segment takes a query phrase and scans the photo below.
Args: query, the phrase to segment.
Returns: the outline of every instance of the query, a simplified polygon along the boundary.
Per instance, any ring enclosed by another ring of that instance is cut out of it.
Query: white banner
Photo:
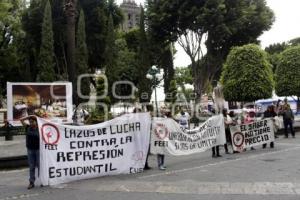
[[[233,146],[234,151],[242,151],[243,149],[252,147],[260,145],[274,141],[274,137],[273,122],[271,119],[263,119],[265,120],[256,121],[252,123],[233,126],[230,127],[231,136],[232,140]]]
[[[210,118],[205,122],[195,129],[184,132],[182,130],[177,122],[170,118],[154,118],[152,123],[151,144],[151,153],[156,154],[164,154],[166,151],[173,155],[187,155],[199,152],[203,152],[215,146],[225,144],[225,136],[224,119],[222,115],[218,115]]]
[[[40,177],[43,185],[52,185],[69,182],[75,180],[91,178],[100,176],[135,173],[143,171],[149,146],[151,121],[149,113],[138,113],[134,114],[127,114],[109,121],[100,124],[85,126],[72,126],[55,124],[38,117],[39,130],[41,135],[40,150]]]

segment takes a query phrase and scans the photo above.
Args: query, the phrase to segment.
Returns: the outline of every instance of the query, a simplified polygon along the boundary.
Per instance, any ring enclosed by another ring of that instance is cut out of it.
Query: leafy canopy
[[[275,75],[275,90],[277,95],[282,96],[294,96],[292,95],[300,96],[300,45],[292,47],[291,47],[285,50],[281,55],[278,66],[277,67]]]
[[[232,49],[228,56],[223,69],[221,77],[221,82],[224,88],[224,96],[227,101],[237,101],[248,102],[271,97],[273,88],[273,78],[271,69],[270,65],[267,60],[265,52],[259,48],[259,46],[252,44],[236,47]]]

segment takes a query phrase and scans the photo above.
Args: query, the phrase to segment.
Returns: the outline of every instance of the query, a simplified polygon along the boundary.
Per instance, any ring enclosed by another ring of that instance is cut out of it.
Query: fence
[[[0,127],[0,137],[5,137],[5,140],[13,140],[13,136],[18,135],[25,135],[25,128],[22,126],[2,126],[4,127]]]

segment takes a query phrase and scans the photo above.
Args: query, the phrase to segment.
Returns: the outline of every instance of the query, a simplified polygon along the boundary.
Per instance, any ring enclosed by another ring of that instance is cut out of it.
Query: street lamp
[[[159,84],[160,82],[163,78],[163,72],[155,66],[152,66],[148,71],[148,72],[146,76],[146,78],[151,80],[152,81],[153,89],[154,87],[155,97],[155,101],[157,117],[158,117],[158,108],[157,95],[156,88]]]

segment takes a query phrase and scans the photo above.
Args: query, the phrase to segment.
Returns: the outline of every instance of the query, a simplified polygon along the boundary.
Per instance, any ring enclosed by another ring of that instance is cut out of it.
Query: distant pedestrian
[[[188,129],[189,129],[189,121],[190,115],[186,112],[183,110],[181,110],[179,114],[180,115],[177,115],[176,119],[178,122],[182,130],[184,131]]]
[[[40,161],[39,154],[39,132],[37,122],[37,120],[35,116],[30,116],[20,119],[20,120],[26,131],[26,145],[28,158],[29,170],[29,182],[28,189],[30,189],[34,187],[34,183],[36,178],[35,175],[35,169],[37,168],[39,174],[39,159]],[[30,124],[28,124],[24,121],[28,120]]]
[[[295,137],[295,132],[293,126],[294,120],[294,116],[293,112],[290,107],[290,106],[287,102],[287,100],[285,100],[285,104],[283,106],[283,111],[281,113],[283,117],[284,127],[285,134],[285,138],[288,138],[288,126],[290,129],[291,133],[294,139]]]
[[[157,154],[158,168],[161,170],[166,170],[165,163],[165,155],[161,153],[159,154]],[[163,111],[163,117],[166,118],[172,118],[171,111],[167,109]]]
[[[88,111],[82,108],[76,108],[74,111],[72,119],[73,119],[73,125],[75,125],[80,126],[85,125],[86,122],[90,116]]]

